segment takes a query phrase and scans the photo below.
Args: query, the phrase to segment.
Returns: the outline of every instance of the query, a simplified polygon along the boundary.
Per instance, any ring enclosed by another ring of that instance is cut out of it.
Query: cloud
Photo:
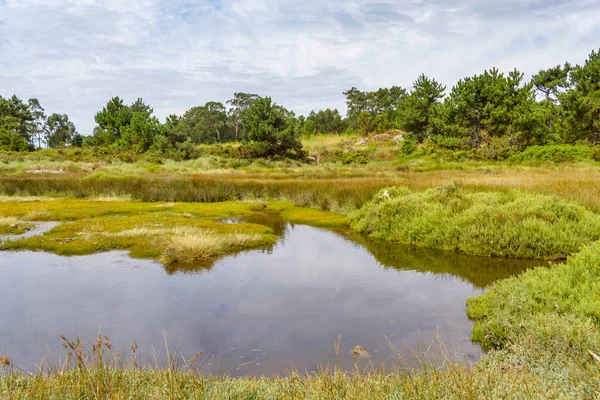
[[[533,0],[516,1],[436,0],[371,1],[211,0],[141,0],[126,2],[116,0],[0,0],[0,94],[5,96],[15,93],[22,98],[37,97],[48,112],[68,113],[82,133],[90,133],[94,125],[93,116],[111,96],[118,95],[130,102],[142,96],[161,118],[212,100],[225,102],[235,92],[246,91],[272,96],[276,102],[301,113],[325,107],[344,109],[343,91],[353,86],[369,90],[394,85],[409,87],[420,73],[425,73],[451,86],[459,79],[495,66],[503,70],[519,69],[530,75],[541,69],[568,61],[581,63],[595,46],[600,35],[600,5],[597,1]]]

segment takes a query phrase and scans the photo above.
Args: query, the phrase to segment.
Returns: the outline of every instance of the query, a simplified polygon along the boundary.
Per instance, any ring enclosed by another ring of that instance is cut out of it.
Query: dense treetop
[[[226,103],[212,102],[192,107],[182,115],[171,115],[162,123],[154,114],[153,109],[140,98],[128,106],[120,97],[113,97],[95,116],[96,127],[90,136],[81,136],[66,114],[47,115],[37,99],[21,100],[15,95],[5,98],[0,95],[0,151],[30,151],[44,147],[87,146],[103,147],[135,153],[154,152],[166,155],[177,154],[179,158],[188,158],[194,145],[231,142],[242,142],[242,155],[251,157],[302,156],[300,135],[356,133],[365,135],[401,129],[405,138],[415,144],[428,142],[448,149],[459,150],[486,147],[498,148],[500,153],[508,149],[522,150],[531,145],[586,142],[596,145],[600,140],[600,53],[593,51],[583,65],[559,65],[540,71],[528,80],[516,69],[507,73],[494,69],[462,79],[450,88],[430,77],[422,75],[417,78],[410,90],[395,86],[368,92],[353,87],[344,92],[347,108],[345,117],[336,109],[313,111],[307,116],[298,116],[266,97],[250,93],[236,93]]]

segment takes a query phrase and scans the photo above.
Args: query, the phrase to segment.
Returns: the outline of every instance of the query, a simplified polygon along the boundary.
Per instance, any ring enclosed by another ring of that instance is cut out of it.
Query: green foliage
[[[227,113],[228,123],[230,127],[233,127],[234,136],[234,140],[244,140],[246,137],[246,130],[243,122],[244,114],[255,102],[260,96],[248,93],[234,93],[233,99],[228,100],[227,103],[231,107]]]
[[[28,150],[29,144],[26,139],[22,137],[19,133],[12,129],[5,122],[0,128],[0,151],[12,151],[23,152]]]
[[[559,96],[565,113],[569,128],[568,135],[568,140],[573,141],[582,140],[586,140],[594,144],[600,143],[600,52],[593,51],[583,66],[577,65],[571,69],[570,78],[571,89]]]
[[[244,113],[244,123],[247,129],[247,136],[248,140],[243,144],[243,150],[247,157],[254,158],[293,155],[301,155],[302,144],[299,137],[299,131],[295,120],[286,116],[288,112],[284,108],[273,103],[270,97],[257,99],[251,107]]]
[[[352,228],[377,238],[426,247],[463,252],[474,255],[548,259],[561,258],[576,252],[583,246],[600,238],[600,216],[578,205],[554,197],[515,191],[507,192],[464,192],[456,184],[437,189],[430,189],[424,192],[413,192],[406,188],[390,188],[383,190],[359,210],[351,214]]]
[[[71,144],[77,133],[76,129],[73,123],[71,122],[66,114],[61,115],[55,113],[47,118],[45,129],[45,139],[48,146],[52,148],[62,147]]]
[[[421,142],[428,136],[432,136],[433,125],[432,120],[436,113],[437,107],[444,96],[445,87],[439,83],[434,79],[431,79],[422,74],[413,84],[413,89],[409,95],[403,98],[398,106],[398,117],[401,128],[416,135],[417,140]]]
[[[358,128],[361,135],[365,136],[374,131],[375,127],[374,128],[374,123],[372,115],[367,112],[361,112],[359,116],[358,117]]]
[[[194,107],[189,110],[175,123],[167,133],[170,142],[174,145],[189,140],[194,144],[207,144],[224,142],[234,140],[234,132],[228,124],[226,109],[222,103],[214,102],[209,102],[202,106]]]
[[[593,349],[597,350],[600,343],[600,242],[594,242],[569,259],[567,263],[549,268],[540,268],[526,272],[521,276],[497,282],[482,296],[468,300],[468,315],[476,321],[473,333],[473,339],[479,342],[486,348],[502,348],[520,338],[542,336],[547,337],[547,342],[554,340],[566,341],[568,350],[572,353],[572,358],[584,359],[589,357],[588,350]],[[564,327],[560,319],[569,321],[570,327]],[[559,339],[557,335],[569,332],[568,336]],[[556,328],[552,328],[548,321],[554,321]],[[565,332],[560,332],[556,327],[562,328]]]
[[[304,121],[301,121],[301,131],[303,135],[320,134],[341,134],[346,129],[346,125],[337,109],[331,110],[330,108],[325,110],[321,110],[316,113],[313,110]]]
[[[515,70],[505,76],[496,69],[492,69],[482,74],[460,80],[453,88],[445,105],[446,125],[450,126],[448,130],[458,136],[471,138],[473,147],[478,148],[489,138],[508,135],[511,139],[512,145],[520,149],[535,142],[537,136],[540,119],[532,83],[522,85],[523,74]]]
[[[406,90],[396,86],[389,88],[381,88],[373,92],[363,92],[354,87],[343,93],[346,98],[348,124],[352,127],[359,127],[360,119],[361,114],[366,112],[373,117],[380,114],[385,114],[389,120],[393,119],[394,113],[399,102],[406,94]]]
[[[0,150],[19,151],[25,151],[34,145],[36,138],[41,145],[42,130],[45,119],[44,110],[40,105],[38,100],[34,98],[25,103],[15,95],[10,98],[4,98],[0,95]],[[27,146],[23,145],[27,142]]]
[[[549,69],[539,71],[538,74],[534,75],[532,81],[535,87],[545,96],[545,100],[553,102],[556,101],[561,89],[567,87],[568,83],[568,78],[571,67],[567,62],[564,67],[559,65]]]
[[[597,156],[598,150],[590,146],[578,145],[572,145],[564,144],[562,145],[534,146],[529,147],[522,152],[514,155],[508,159],[511,162],[534,162],[551,162],[558,163],[584,161],[593,161]]]

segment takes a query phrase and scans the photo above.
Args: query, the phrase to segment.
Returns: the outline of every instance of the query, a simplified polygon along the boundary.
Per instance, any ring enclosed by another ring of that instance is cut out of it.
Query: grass
[[[172,264],[179,263],[190,264],[202,262],[211,259],[220,254],[232,252],[243,249],[269,245],[273,242],[259,234],[252,234],[235,232],[222,235],[217,235],[206,232],[196,232],[179,235],[170,238],[165,250],[164,254],[160,259],[166,264]]]
[[[280,377],[240,378],[203,375],[188,360],[141,368],[136,361],[98,353],[97,349],[109,347],[103,340],[88,357],[77,350],[81,345],[70,343],[71,363],[46,368],[33,375],[23,374],[5,357],[0,357],[0,398],[133,398],[228,398],[253,399],[308,398],[420,398],[477,399],[568,398],[595,399],[600,389],[600,320],[600,249],[598,217],[600,210],[600,174],[594,149],[583,146],[548,146],[528,149],[505,162],[455,161],[452,152],[441,152],[435,157],[399,157],[399,146],[384,144],[355,145],[355,137],[317,136],[303,139],[306,148],[317,160],[310,165],[288,160],[254,162],[229,158],[223,149],[202,148],[200,159],[180,162],[137,159],[133,164],[114,159],[128,160],[129,154],[115,156],[93,149],[0,155],[0,216],[13,224],[39,220],[63,222],[44,236],[7,243],[3,248],[43,250],[65,255],[86,254],[117,249],[129,250],[131,256],[157,259],[167,263],[203,262],[240,249],[267,246],[277,238],[268,227],[251,223],[223,224],[222,218],[243,218],[259,211],[280,213],[287,221],[341,229],[348,225],[382,238],[474,254],[538,258],[568,258],[568,263],[525,271],[531,264],[506,272],[497,270],[493,257],[461,269],[461,277],[479,287],[515,271],[521,275],[494,283],[484,295],[467,301],[468,314],[475,322],[472,337],[490,351],[470,368],[447,362],[442,369],[424,361],[418,369],[397,371],[375,369],[346,371],[326,367],[311,375],[290,371]],[[386,250],[374,255],[388,265],[411,266],[410,254]],[[434,260],[424,270],[457,274],[449,267]],[[28,169],[64,170],[62,174],[31,174]],[[385,187],[406,187],[388,191],[392,200],[379,199]],[[458,252],[445,257],[465,257]],[[369,238],[360,241],[369,249]]]
[[[181,203],[148,203],[115,199],[97,199],[91,200],[65,199],[49,200],[28,198],[27,201],[0,201],[0,221],[9,221],[12,227],[15,223],[29,225],[25,221],[58,221],[63,222],[43,235],[7,242],[0,245],[0,249],[45,251],[67,256],[91,254],[104,251],[127,250],[132,257],[156,259],[166,264],[187,264],[211,261],[220,256],[246,249],[270,247],[278,239],[271,229],[259,224],[243,222],[232,224],[223,223],[221,219],[247,217],[259,212],[276,212],[296,223],[336,226],[344,223],[346,217],[324,211],[295,207],[292,203],[274,202],[267,203],[259,202]]]
[[[475,340],[482,343],[486,349],[505,347],[509,342],[525,338],[531,335],[540,335],[548,326],[548,322],[540,323],[545,320],[569,320],[568,324],[561,322],[552,329],[566,329],[562,336],[563,340],[570,341],[569,349],[577,352],[576,357],[589,358],[588,350],[600,351],[600,240],[588,246],[568,260],[566,264],[556,266],[550,269],[533,269],[520,276],[500,281],[492,286],[483,296],[468,300],[468,315],[477,321],[472,335]],[[582,332],[576,333],[577,327],[584,328]],[[576,344],[580,340],[582,345]]]
[[[464,252],[471,255],[535,259],[562,259],[577,252],[585,245],[600,239],[600,215],[590,211],[579,205],[551,196],[514,191],[504,192],[466,192],[456,185],[449,185],[445,187],[416,193],[406,188],[386,188],[359,210],[350,215],[352,227],[356,230],[374,237],[417,246]]]
[[[33,226],[32,224],[22,221],[15,217],[4,217],[0,216],[0,235],[11,234],[20,234],[24,233]]]
[[[71,399],[185,399],[194,398],[229,399],[399,399],[504,399],[593,398],[600,387],[598,371],[591,362],[583,375],[576,376],[581,380],[549,380],[527,364],[511,365],[505,361],[503,352],[493,351],[480,365],[466,367],[457,365],[444,358],[442,369],[427,355],[419,357],[420,363],[410,369],[377,369],[372,366],[360,370],[357,363],[354,371],[346,371],[330,366],[320,367],[316,373],[305,374],[292,370],[281,376],[232,378],[226,375],[205,375],[200,370],[202,354],[198,353],[191,359],[175,356],[167,349],[168,360],[164,366],[140,366],[137,354],[137,344],[133,341],[130,358],[125,359],[120,351],[113,348],[109,337],[100,337],[87,348],[81,340],[70,341],[63,337],[66,356],[55,365],[42,366],[39,372],[34,374],[23,372],[6,357],[0,357],[0,397],[15,399],[46,399],[50,398]],[[339,342],[333,346],[339,351]],[[570,372],[575,372],[576,368],[571,367]]]
[[[472,338],[488,349],[494,349],[477,364],[481,368],[495,370],[520,368],[532,371],[547,383],[562,388],[565,398],[597,398],[600,384],[600,350],[600,242],[595,242],[570,258],[567,263],[550,269],[533,269],[520,276],[497,282],[482,296],[469,299],[467,307],[469,316],[475,321]],[[572,394],[571,390],[579,390]]]
[[[448,163],[413,160],[407,163],[376,162],[361,166],[349,166],[330,164],[295,167],[238,170],[226,169],[216,169],[207,171],[195,170],[191,167],[179,170],[169,164],[159,166],[165,170],[157,172],[148,172],[139,165],[130,171],[118,166],[92,178],[88,172],[69,173],[61,175],[46,175],[0,174],[0,194],[22,198],[44,196],[48,197],[97,198],[121,197],[152,202],[219,202],[233,200],[291,201],[297,205],[344,213],[355,210],[371,199],[380,189],[391,186],[406,186],[413,190],[423,190],[442,186],[460,181],[464,190],[473,191],[508,191],[516,189],[527,192],[555,195],[578,203],[593,210],[600,211],[600,169],[594,165],[586,164],[549,165],[529,167],[484,163]]]

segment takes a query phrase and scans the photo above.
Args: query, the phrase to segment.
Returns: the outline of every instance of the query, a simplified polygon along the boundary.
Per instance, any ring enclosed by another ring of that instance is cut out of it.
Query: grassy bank
[[[578,251],[584,245],[600,239],[600,216],[579,205],[551,196],[514,191],[504,192],[466,192],[456,185],[449,185],[444,187],[416,193],[407,188],[388,188],[383,190],[359,210],[350,215],[353,229],[374,237],[407,244],[452,251],[460,251],[472,255],[538,259],[561,259]]]
[[[43,235],[0,244],[0,249],[46,251],[61,255],[82,255],[114,250],[127,250],[132,257],[156,259],[166,264],[207,262],[223,255],[251,248],[267,247],[275,243],[276,237],[272,229],[259,224],[244,222],[243,218],[258,212],[278,212],[293,222],[340,227],[347,223],[345,217],[323,211],[300,208],[288,203],[233,202],[215,203],[147,203],[109,199],[82,200],[70,199],[51,200],[36,198],[16,198],[12,201],[0,201],[0,221],[7,221],[13,226],[28,226],[33,221],[61,221],[62,223]],[[224,223],[223,218],[241,218],[239,223],[232,224]]]
[[[467,307],[469,316],[477,321],[473,330],[473,339],[489,349],[501,349],[492,352],[477,363],[479,368],[490,370],[517,368],[533,372],[547,384],[561,387],[565,398],[596,398],[600,392],[600,297],[600,242],[595,242],[574,256],[565,264],[549,269],[537,269],[529,271],[520,276],[497,282],[481,297],[470,299]]]
[[[376,372],[371,373],[334,371],[326,369],[314,375],[291,373],[284,377],[236,378],[203,376],[193,372],[170,367],[162,369],[139,369],[131,367],[108,368],[97,365],[66,371],[55,371],[30,377],[14,372],[0,378],[0,397],[16,399],[46,399],[50,398],[71,399],[278,399],[459,399],[539,399],[558,398],[562,392],[559,387],[542,385],[537,377],[521,369],[511,369],[498,373],[467,369],[457,366],[449,366],[445,372],[428,367],[410,374],[404,373]],[[584,398],[585,391],[571,393]]]

